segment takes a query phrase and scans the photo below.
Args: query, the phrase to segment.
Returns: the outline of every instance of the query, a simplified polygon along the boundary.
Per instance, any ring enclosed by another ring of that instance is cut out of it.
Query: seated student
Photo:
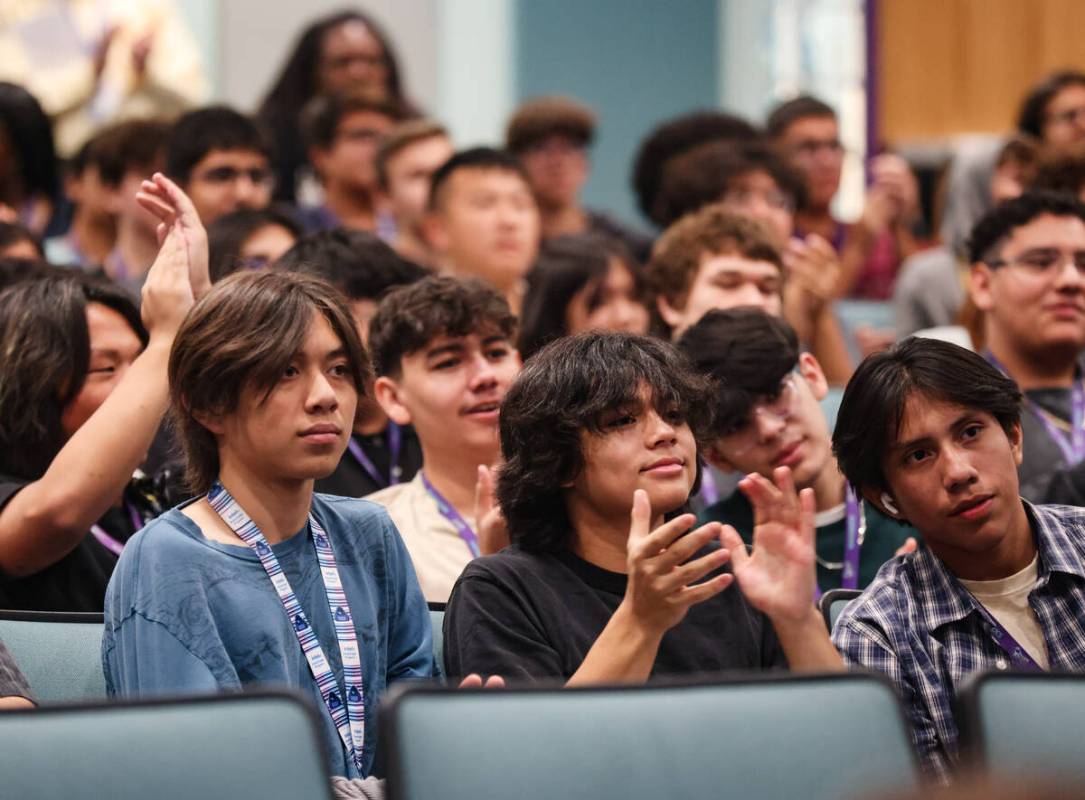
[[[595,136],[596,116],[590,108],[569,97],[551,96],[532,99],[521,105],[510,118],[506,131],[506,148],[520,159],[528,176],[541,212],[543,239],[592,232],[619,240],[641,263],[650,256],[652,237],[603,213],[585,208],[579,196],[589,176],[590,162],[588,151]]]
[[[651,338],[615,333],[589,333],[556,341],[532,357],[507,396],[501,414],[501,443],[505,462],[498,474],[498,493],[513,547],[470,563],[453,590],[444,623],[445,665],[450,676],[484,668],[521,681],[561,678],[572,684],[643,681],[656,676],[738,669],[841,669],[841,662],[812,603],[815,588],[812,492],[806,489],[798,499],[786,468],[776,472],[777,486],[757,474],[743,482],[760,515],[751,556],[734,530],[712,522],[688,533],[694,522],[693,514],[672,515],[684,506],[697,477],[697,440],[705,436],[711,415],[708,385],[669,344]],[[730,558],[733,574],[722,569]]]
[[[977,354],[938,340],[911,338],[861,364],[845,392],[833,440],[834,453],[848,482],[880,512],[914,525],[923,540],[914,554],[887,562],[858,601],[849,606],[835,624],[833,638],[847,662],[885,673],[898,688],[924,768],[944,779],[957,759],[958,727],[953,714],[954,699],[962,683],[976,672],[995,668],[1085,670],[1085,514],[1078,508],[1033,505],[1020,499],[1017,467],[1022,457],[1021,394],[1016,385]]]
[[[976,223],[970,247],[972,300],[981,313],[986,358],[1015,381],[1026,397],[1021,423],[1025,444],[1019,472],[1023,497],[1041,503],[1056,473],[1085,460],[1085,401],[1081,360],[1085,345],[1085,207],[1073,197],[1040,193],[1027,193],[996,208]]]
[[[208,226],[209,260],[210,277],[213,283],[241,270],[257,270],[266,268],[283,256],[297,241],[302,233],[301,225],[289,211],[281,207],[271,206],[261,210],[243,209],[224,215]]]
[[[31,707],[34,706],[33,696],[28,683],[9,653],[2,640],[0,640],[0,711]]]
[[[758,473],[769,479],[775,467],[789,466],[797,487],[813,489],[816,511],[817,576],[819,593],[835,588],[861,588],[869,584],[880,566],[903,547],[914,548],[913,529],[881,514],[876,507],[862,501],[847,485],[832,456],[829,428],[819,402],[827,393],[827,383],[815,356],[800,352],[794,330],[785,322],[756,309],[738,308],[725,311],[710,311],[676,343],[697,369],[715,382],[712,442],[705,450],[706,459],[723,472]],[[754,525],[753,508],[743,492],[739,491],[704,510],[699,518],[733,525],[746,542],[751,542]]]
[[[270,146],[263,132],[252,119],[226,106],[211,106],[191,111],[181,116],[172,126],[166,144],[166,174],[178,183],[191,199],[204,226],[209,225],[222,215],[244,208],[259,209],[266,207],[270,202],[274,179],[270,164]]]
[[[762,221],[775,232],[786,274],[782,295],[784,315],[818,358],[831,383],[843,384],[850,375],[853,367],[841,327],[831,305],[840,271],[839,259],[829,243],[814,233],[801,238],[795,234],[794,214],[805,192],[801,178],[789,168],[775,152],[762,143],[714,141],[699,146],[672,159],[665,170],[663,184],[657,206],[669,225],[709,204],[720,203],[726,210]]]
[[[115,125],[102,131],[95,139],[94,156],[99,166],[100,179],[105,191],[107,206],[115,218],[117,234],[114,245],[100,265],[102,271],[113,281],[138,296],[148,270],[158,254],[159,246],[156,233],[157,219],[143,208],[136,199],[141,183],[163,167],[164,149],[169,128],[166,123],[148,120],[133,120]]]
[[[345,296],[363,343],[367,342],[369,323],[382,296],[394,287],[414,282],[426,276],[425,270],[397,256],[393,250],[372,233],[340,228],[305,235],[275,263],[274,268],[324,278]],[[393,423],[372,395],[372,385],[367,385],[365,396],[359,398],[352,434],[346,450],[334,472],[317,480],[315,489],[322,493],[362,498],[390,486],[410,481],[422,465],[422,451],[413,426]]]
[[[394,231],[383,231],[378,206],[378,191],[375,158],[379,141],[404,117],[401,109],[391,102],[373,99],[365,94],[337,94],[315,97],[304,107],[302,123],[310,160],[321,184],[323,198],[320,206],[302,208],[307,231],[327,230],[339,226],[390,234]],[[390,220],[384,219],[385,227]]]
[[[350,312],[336,290],[324,281],[292,273],[268,271],[237,274],[215,285],[184,322],[170,357],[170,395],[192,487],[201,497],[165,513],[132,540],[118,564],[107,595],[102,657],[110,696],[225,690],[272,684],[290,687],[310,697],[317,709],[331,774],[354,778],[367,777],[375,759],[378,700],[392,681],[432,677],[435,668],[428,613],[406,550],[386,512],[371,503],[314,494],[313,480],[332,471],[342,455],[369,367]]]
[[[514,313],[518,313],[523,299],[524,279],[536,260],[539,246],[540,221],[538,208],[524,169],[515,157],[505,152],[488,148],[475,148],[458,152],[434,173],[431,185],[429,212],[425,225],[427,239],[437,255],[437,266],[440,271],[459,277],[477,277],[487,282],[504,295]]]
[[[385,506],[405,541],[427,601],[444,603],[466,564],[481,552],[476,506],[481,471],[499,461],[498,418],[504,396],[521,366],[515,346],[516,320],[501,295],[481,281],[432,277],[393,290],[382,300],[370,325],[369,344],[377,376],[374,394],[393,424],[413,426],[421,443],[423,467],[412,480],[380,491],[368,498]]]
[[[529,274],[521,322],[520,353],[525,359],[549,342],[563,336],[591,330],[612,330],[643,334],[648,333],[649,317],[645,304],[641,269],[621,242],[598,234],[591,233],[555,237],[543,243],[537,263]]]
[[[446,129],[431,119],[412,119],[400,123],[385,135],[379,143],[375,158],[375,167],[380,194],[394,222],[395,234],[391,244],[400,256],[427,268],[436,267],[436,256],[426,238],[424,228],[432,177],[435,171],[453,155],[454,148]]]
[[[101,264],[114,245],[116,230],[115,214],[108,201],[96,158],[93,151],[95,142],[93,137],[80,147],[64,166],[63,192],[72,205],[71,220],[65,233],[48,237],[41,243],[47,259],[52,264],[90,268]]]
[[[919,216],[918,183],[907,162],[899,156],[888,153],[876,156],[870,162],[871,183],[868,187],[861,218],[849,226],[832,216],[831,204],[840,187],[844,158],[844,149],[839,137],[839,125],[835,111],[822,101],[810,96],[801,96],[778,105],[767,117],[766,132],[790,164],[803,175],[806,187],[803,205],[796,214],[797,229],[803,234],[815,233],[833,245],[840,255],[842,268],[837,294],[874,299],[888,299],[901,262],[919,248],[912,230]]]
[[[198,252],[204,234],[187,199],[165,178],[158,176],[141,191],[141,200],[176,231],[150,271],[142,295],[142,317],[126,294],[104,282],[74,273],[50,273],[15,284],[0,296],[0,367],[0,596],[3,607],[53,611],[102,611],[106,585],[126,540],[161,509],[146,480],[134,480],[133,472],[144,460],[167,407],[166,366],[171,343],[192,302],[208,285],[205,260],[196,255],[176,269],[177,252],[186,242]]]

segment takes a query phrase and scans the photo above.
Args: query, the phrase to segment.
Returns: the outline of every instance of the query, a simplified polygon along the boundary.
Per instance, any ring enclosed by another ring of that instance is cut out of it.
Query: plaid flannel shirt
[[[958,687],[974,672],[1009,668],[1008,656],[991,637],[971,595],[924,544],[912,554],[887,561],[864,594],[845,609],[833,629],[833,641],[847,662],[886,674],[896,686],[911,726],[912,739],[925,769],[944,781],[957,759],[958,730],[952,710]],[[1028,599],[1042,629],[1052,671],[1085,671],[1085,508],[1058,506],[1034,506],[1023,500],[1039,548],[1038,579]]]

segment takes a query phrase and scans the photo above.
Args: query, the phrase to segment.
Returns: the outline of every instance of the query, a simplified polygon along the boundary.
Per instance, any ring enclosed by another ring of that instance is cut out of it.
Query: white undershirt
[[[821,528],[842,520],[846,514],[846,505],[842,503],[838,505],[816,513],[814,518],[815,528]]]
[[[1042,629],[1036,616],[1028,602],[1028,597],[1037,582],[1038,574],[1038,553],[1029,565],[1017,573],[1003,579],[988,581],[958,580],[969,591],[1014,638],[1029,655],[1045,670],[1050,666]]]

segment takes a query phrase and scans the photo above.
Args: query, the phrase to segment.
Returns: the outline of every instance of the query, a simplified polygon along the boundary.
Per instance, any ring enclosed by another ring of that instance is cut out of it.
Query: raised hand
[[[661,634],[681,621],[691,606],[709,599],[726,589],[734,580],[733,574],[725,573],[699,584],[695,582],[725,563],[729,556],[727,549],[720,549],[691,561],[691,557],[710,542],[719,538],[721,527],[718,522],[709,523],[686,535],[696,519],[693,514],[684,514],[652,530],[650,501],[645,491],[638,490],[634,493],[630,532],[627,549],[628,584],[622,604],[626,606],[634,619],[647,630]]]
[[[794,280],[820,304],[834,298],[841,275],[841,266],[839,258],[831,244],[822,237],[812,234],[802,240],[793,238],[786,245],[783,254],[783,260],[789,280]]]
[[[781,467],[774,471],[774,484],[759,474],[750,474],[738,484],[749,499],[754,511],[754,524],[752,552],[748,553],[738,533],[731,526],[724,526],[722,541],[730,549],[734,574],[746,599],[774,621],[799,622],[808,618],[812,609],[816,585],[815,560],[815,504],[813,491],[807,488],[797,495],[789,467]]]
[[[140,205],[159,220],[157,232],[160,247],[182,251],[187,264],[193,295],[197,300],[207,292],[211,285],[208,266],[208,243],[206,231],[193,204],[186,194],[172,181],[160,173],[155,173],[151,179],[143,182],[136,198]]]
[[[475,522],[480,554],[485,555],[494,554],[510,544],[510,540],[506,520],[500,507],[496,501],[492,471],[486,465],[479,465],[475,493]]]

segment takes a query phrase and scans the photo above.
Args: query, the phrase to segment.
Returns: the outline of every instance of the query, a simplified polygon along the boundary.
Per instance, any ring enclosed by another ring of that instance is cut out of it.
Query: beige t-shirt
[[[450,521],[439,512],[435,499],[426,491],[420,471],[410,482],[389,487],[372,494],[365,498],[384,506],[399,532],[411,557],[426,602],[447,602],[454,584],[473,556],[469,548]],[[474,528],[474,518],[465,517],[465,521]]]
[[[1006,578],[992,581],[975,581],[959,579],[961,584],[969,591],[1014,638],[1039,666],[1046,670],[1050,666],[1041,626],[1034,612],[1029,605],[1028,596],[1036,584],[1038,576],[1038,554],[1027,567],[1019,572]]]

